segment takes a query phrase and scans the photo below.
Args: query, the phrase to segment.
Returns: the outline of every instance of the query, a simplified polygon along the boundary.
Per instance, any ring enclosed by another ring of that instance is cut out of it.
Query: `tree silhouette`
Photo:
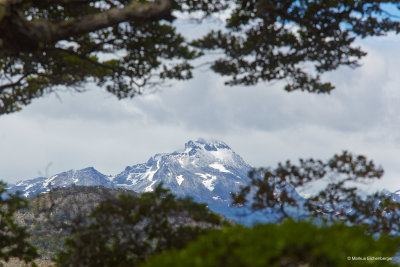
[[[143,93],[144,88],[155,86],[166,80],[184,80],[192,78],[193,60],[203,55],[216,53],[221,56],[214,56],[210,64],[211,70],[228,78],[227,85],[252,85],[262,81],[285,80],[287,91],[300,90],[318,93],[328,93],[334,88],[332,84],[320,80],[320,74],[336,69],[340,66],[356,67],[360,58],[367,54],[354,44],[356,38],[385,35],[389,31],[399,32],[399,21],[386,10],[389,4],[395,7],[398,1],[347,1],[331,0],[327,1],[281,0],[277,1],[257,0],[157,0],[151,1],[103,0],[1,0],[0,5],[0,115],[19,110],[33,99],[55,91],[64,86],[77,91],[84,91],[86,82],[94,82],[119,98],[132,97]],[[223,11],[225,16],[223,29],[213,30],[195,40],[191,40],[177,31],[174,21],[183,14],[200,17],[219,16]]]
[[[274,214],[278,221],[282,221],[288,218],[299,220],[315,219],[330,222],[343,222],[353,225],[366,225],[369,232],[374,233],[384,233],[391,234],[399,232],[400,208],[400,203],[391,196],[381,192],[368,195],[358,192],[358,185],[370,183],[383,176],[383,170],[365,157],[354,155],[344,150],[343,154],[333,156],[330,160],[324,162],[320,160],[309,159],[305,160],[301,159],[299,164],[295,165],[288,161],[284,164],[280,163],[277,168],[263,168],[253,170],[250,174],[251,181],[249,185],[242,188],[240,192],[233,195],[233,204],[240,206],[246,205],[252,211],[260,211],[266,214]],[[314,189],[310,196],[302,197],[296,192],[319,182],[319,188]]]

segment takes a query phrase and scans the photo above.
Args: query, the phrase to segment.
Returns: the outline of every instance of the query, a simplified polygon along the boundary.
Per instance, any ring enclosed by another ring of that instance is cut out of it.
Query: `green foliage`
[[[378,238],[365,234],[365,229],[360,227],[350,227],[340,224],[319,227],[309,222],[296,222],[289,220],[279,225],[274,224],[260,225],[249,228],[238,226],[226,228],[201,237],[197,241],[190,243],[186,249],[167,251],[151,258],[142,266],[184,267],[204,267],[227,266],[233,267],[300,266],[398,266],[388,260],[378,259],[384,257],[388,258],[392,257],[397,253],[400,243],[400,238],[392,238],[382,235]],[[365,257],[365,260],[355,260],[350,257]]]
[[[35,259],[38,255],[35,248],[27,241],[29,236],[25,228],[17,224],[14,216],[17,211],[27,207],[27,201],[21,196],[6,193],[6,185],[0,181],[0,260],[8,261],[12,258],[17,258],[26,262],[27,263]]]
[[[172,194],[158,186],[154,192],[143,194],[139,197],[128,195],[122,195],[117,199],[112,199],[102,202],[88,218],[88,220],[75,229],[65,244],[66,250],[58,254],[55,263],[61,266],[135,266],[149,256],[167,249],[176,248],[182,248],[189,242],[196,239],[199,235],[208,232],[210,228],[222,226],[222,222],[219,216],[210,212],[205,205],[196,203],[189,199],[176,199]]]
[[[326,1],[282,0],[278,1],[256,0],[177,0],[136,1],[118,0],[64,0],[38,1],[4,0],[0,12],[0,114],[15,112],[35,99],[65,86],[81,92],[87,82],[94,82],[119,98],[132,97],[143,93],[144,88],[151,88],[171,79],[184,80],[192,78],[193,60],[210,52],[223,54],[211,63],[211,70],[228,78],[227,85],[253,85],[262,81],[285,80],[287,91],[300,90],[318,93],[328,93],[334,88],[332,84],[320,80],[320,74],[344,66],[357,67],[359,59],[367,54],[354,44],[356,38],[385,35],[389,31],[399,32],[399,21],[383,9],[388,4],[397,4],[397,1],[344,1],[332,0]],[[211,31],[197,40],[191,40],[177,31],[174,22],[174,14],[201,14],[205,17],[225,12],[228,6],[232,10],[221,31]]]

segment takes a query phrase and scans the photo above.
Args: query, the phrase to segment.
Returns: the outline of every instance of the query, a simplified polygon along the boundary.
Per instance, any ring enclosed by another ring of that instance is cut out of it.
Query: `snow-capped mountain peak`
[[[147,162],[126,167],[121,173],[108,177],[91,167],[80,170],[71,170],[54,175],[48,178],[42,177],[21,182],[8,188],[10,192],[21,191],[27,198],[46,191],[56,187],[66,187],[74,185],[114,187],[128,189],[138,192],[148,192],[154,190],[155,186],[161,183],[179,197],[192,196],[196,201],[206,203],[217,211],[228,208],[231,202],[231,192],[239,191],[242,185],[246,185],[249,179],[248,174],[251,167],[223,141],[199,139],[195,141],[188,141],[182,149],[169,153],[157,154],[150,158]]]
[[[114,187],[112,182],[108,176],[102,174],[92,167],[88,167],[80,170],[71,170],[54,175],[50,177],[41,177],[33,179],[18,182],[14,185],[9,185],[9,191],[13,193],[14,192],[18,191],[22,192],[25,197],[32,197],[38,194],[49,191],[53,188],[62,187],[68,187],[73,185],[86,186],[104,186],[110,188]]]
[[[236,166],[238,167],[246,165],[248,166],[239,155],[238,155],[225,143],[221,141],[215,140],[207,141],[204,139],[199,139],[196,141],[190,141],[185,144],[185,149],[176,151],[169,155],[173,155],[177,161],[183,168],[198,167],[208,167],[206,166],[216,167],[213,169],[221,170],[225,170],[222,172],[230,172],[223,166]]]
[[[172,153],[158,154],[152,157],[144,164],[140,164],[128,167],[121,173],[116,176],[116,180],[120,186],[138,191],[150,191],[157,183],[162,182],[168,187],[181,186],[185,187],[189,183],[202,181],[203,188],[208,190],[213,191],[217,182],[216,176],[220,178],[229,175],[231,180],[242,184],[243,179],[247,179],[247,173],[250,168],[248,164],[227,145],[224,142],[215,140],[211,141],[207,141],[203,139],[199,139],[195,141],[186,142],[184,150],[178,150]]]
[[[188,141],[185,145],[185,153],[194,154],[198,151],[202,150],[211,151],[227,150],[231,150],[231,149],[228,145],[221,141],[216,140],[212,140],[208,141],[204,139],[201,138],[196,141]]]

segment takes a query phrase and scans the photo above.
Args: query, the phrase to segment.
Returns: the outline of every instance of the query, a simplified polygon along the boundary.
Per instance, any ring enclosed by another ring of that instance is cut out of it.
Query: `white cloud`
[[[391,36],[383,39],[368,39],[361,42],[370,54],[362,61],[363,66],[357,69],[342,68],[325,76],[327,80],[332,80],[337,88],[331,95],[315,95],[298,92],[288,94],[281,89],[282,84],[260,84],[254,87],[227,87],[223,85],[223,79],[210,72],[199,71],[193,80],[174,84],[150,95],[120,101],[98,88],[93,88],[87,93],[79,94],[61,93],[59,101],[54,95],[39,99],[18,113],[0,117],[0,178],[8,182],[37,177],[39,172],[45,174],[46,165],[52,162],[48,175],[74,168],[78,169],[93,166],[105,174],[114,174],[122,170],[125,166],[143,162],[155,153],[171,151],[182,148],[186,141],[200,137],[224,140],[246,160],[254,166],[275,166],[277,162],[311,157],[326,159],[344,150],[366,155],[385,167],[386,175],[383,181],[375,186],[384,187],[395,190],[400,188],[400,181],[396,181],[400,171],[397,157],[400,146],[400,74],[400,54],[396,51],[399,46],[400,38]]]

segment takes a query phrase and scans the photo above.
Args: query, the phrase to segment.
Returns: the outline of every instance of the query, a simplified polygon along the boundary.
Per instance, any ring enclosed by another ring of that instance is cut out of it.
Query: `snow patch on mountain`
[[[226,169],[222,164],[217,163],[213,163],[213,164],[208,165],[212,168],[219,170],[221,172],[232,173]]]
[[[202,184],[209,190],[212,191],[214,190],[214,184],[213,184],[217,179],[217,177],[213,175],[200,173],[195,173],[198,175],[203,178]]]
[[[184,180],[183,175],[178,175],[177,177],[176,175],[176,180],[179,185],[181,185]]]
[[[158,169],[157,167],[154,171],[152,170],[147,171],[144,175],[145,178],[149,181],[153,181],[154,175],[158,170]]]
[[[157,181],[153,181],[150,185],[145,188],[144,192],[150,192],[154,191],[153,186],[156,182]]]

